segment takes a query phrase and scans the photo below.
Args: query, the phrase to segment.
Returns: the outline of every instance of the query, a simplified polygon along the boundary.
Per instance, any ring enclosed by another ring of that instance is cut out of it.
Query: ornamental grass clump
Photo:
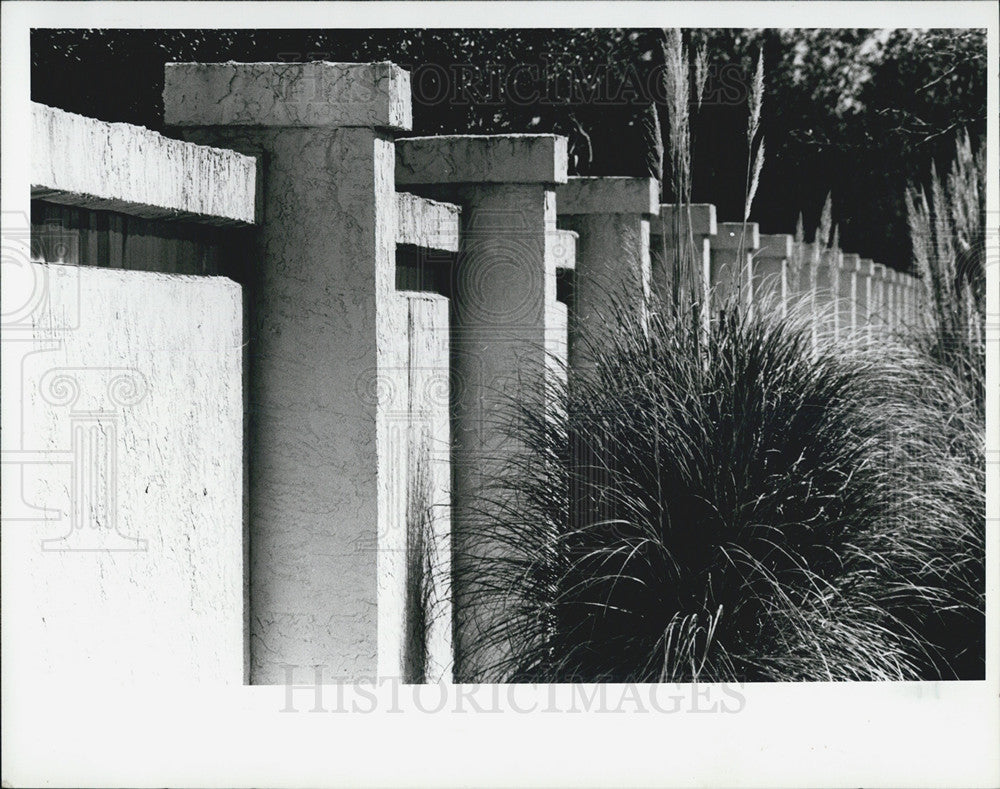
[[[670,309],[641,320],[621,312],[616,341],[593,351],[594,363],[584,374],[573,370],[568,385],[550,378],[550,413],[523,411],[510,424],[524,450],[491,485],[482,537],[492,548],[468,578],[491,603],[496,616],[481,634],[482,678],[497,681],[595,682],[857,680],[981,677],[983,670],[983,423],[955,376],[903,347],[871,349],[843,345],[814,352],[806,323],[771,319],[764,309],[751,318],[736,311],[712,326],[706,341],[689,318]]]

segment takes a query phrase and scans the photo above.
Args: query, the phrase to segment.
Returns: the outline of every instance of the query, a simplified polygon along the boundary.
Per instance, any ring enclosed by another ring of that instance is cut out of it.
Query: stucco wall
[[[10,284],[35,300],[3,328],[3,470],[2,588],[5,659],[17,662],[10,675],[27,684],[69,679],[78,683],[183,682],[242,683],[244,676],[242,293],[230,280],[30,263],[25,276]]]

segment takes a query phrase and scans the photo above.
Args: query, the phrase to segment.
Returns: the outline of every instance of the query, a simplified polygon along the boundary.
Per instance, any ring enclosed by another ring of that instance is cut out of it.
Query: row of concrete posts
[[[408,73],[391,64],[316,63],[168,64],[164,89],[165,122],[188,141],[240,151],[258,159],[260,192],[249,302],[249,579],[251,682],[272,683],[312,678],[316,666],[327,680],[407,674],[407,605],[413,521],[429,510],[438,558],[432,580],[444,612],[432,628],[429,678],[484,678],[475,661],[477,639],[490,616],[463,582],[463,558],[476,551],[478,495],[518,447],[491,418],[511,400],[542,410],[551,394],[534,371],[588,364],[588,354],[614,326],[608,319],[613,306],[647,310],[651,295],[702,289],[712,306],[734,295],[750,308],[767,303],[789,313],[804,303],[817,317],[816,337],[883,332],[918,320],[917,281],[854,255],[759,232],[757,224],[717,222],[713,205],[663,206],[652,178],[568,178],[566,139],[553,135],[403,137],[412,127]],[[680,247],[692,265],[677,267],[673,251]]]

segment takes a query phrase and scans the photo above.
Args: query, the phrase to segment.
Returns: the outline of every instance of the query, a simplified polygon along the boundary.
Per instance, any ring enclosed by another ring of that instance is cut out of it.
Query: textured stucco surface
[[[449,135],[407,138],[396,142],[396,183],[401,186],[468,183],[475,184],[503,184],[526,183],[562,184],[567,182],[567,138],[556,135],[515,134],[511,135]]]
[[[556,192],[558,214],[612,214],[617,213],[654,215],[659,213],[659,184],[656,179],[648,178],[596,176],[592,177],[573,176],[568,178],[567,183],[558,185]]]
[[[403,341],[394,345],[402,374],[395,376],[389,397],[385,452],[391,458],[388,533],[379,535],[378,572],[378,675],[413,681],[415,666],[423,664],[426,681],[452,680],[452,643],[450,499],[449,342],[448,298],[427,292],[398,292],[392,296],[403,323]],[[418,638],[407,638],[408,632],[425,636],[426,651]]]
[[[458,252],[459,244],[459,222],[460,208],[452,204],[432,200],[404,192],[397,194],[397,228],[396,243],[410,245],[424,249]]]
[[[5,672],[26,686],[55,681],[106,684],[194,682],[240,684],[244,678],[242,297],[240,287],[229,280],[29,263],[34,283],[44,285],[43,295],[20,323],[3,329],[3,394],[4,506],[2,567],[3,629]]]
[[[390,535],[392,460],[379,446],[387,446],[389,395],[401,374],[397,348],[407,337],[393,302],[397,203],[393,180],[393,143],[383,135],[366,128],[216,128],[184,130],[187,138],[237,149],[266,151],[264,210],[268,220],[257,234],[249,332],[251,363],[249,375],[250,441],[250,584],[251,680],[255,685],[285,682],[285,665],[322,667],[328,681],[370,677],[377,671],[377,555],[380,535]]]
[[[363,127],[387,130],[409,130],[412,125],[409,73],[389,62],[371,63],[309,62],[305,63],[260,62],[250,63],[166,63],[165,68],[164,109],[165,121],[168,125],[189,126],[311,127]]]
[[[164,137],[145,128],[122,123],[107,123],[33,102],[31,176],[32,196],[54,202],[116,211],[146,218],[193,218],[208,224],[251,224],[255,222],[256,159],[231,151],[202,146]]]

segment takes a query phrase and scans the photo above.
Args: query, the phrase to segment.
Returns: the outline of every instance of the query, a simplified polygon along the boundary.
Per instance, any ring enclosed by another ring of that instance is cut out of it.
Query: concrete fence
[[[29,272],[46,285],[44,298],[4,325],[4,401],[21,403],[20,423],[42,427],[28,432],[4,425],[4,471],[21,494],[22,520],[3,519],[5,615],[24,616],[26,638],[44,631],[52,671],[68,670],[73,649],[102,662],[103,620],[69,621],[92,603],[106,619],[122,609],[139,657],[164,675],[270,684],[322,675],[329,682],[384,675],[420,681],[481,679],[483,666],[504,655],[478,651],[491,615],[474,592],[471,557],[503,550],[482,538],[482,490],[521,449],[496,416],[512,401],[541,414],[550,404],[553,377],[583,373],[609,337],[617,309],[644,315],[657,300],[700,300],[706,322],[733,307],[812,315],[816,344],[857,334],[875,343],[921,319],[920,283],[858,256],[762,232],[756,223],[718,222],[714,205],[662,205],[652,178],[568,177],[566,139],[555,135],[400,137],[411,129],[409,74],[391,64],[185,64],[166,66],[164,116],[176,139],[35,105]],[[144,407],[122,412],[121,428],[66,426],[39,392],[51,370],[72,369],[82,388],[93,371],[122,368],[141,378],[150,393]],[[101,553],[49,556],[55,518],[83,532],[146,547],[145,562],[122,567]],[[91,596],[52,598],[56,577],[90,585]],[[31,365],[6,361],[18,347]],[[46,609],[68,613],[38,625]]]

